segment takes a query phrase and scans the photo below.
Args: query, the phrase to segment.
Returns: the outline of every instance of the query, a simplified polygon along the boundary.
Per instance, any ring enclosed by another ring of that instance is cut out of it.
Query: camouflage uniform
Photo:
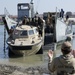
[[[64,54],[59,56],[59,57],[54,58],[52,62],[50,61],[49,60],[48,67],[50,71],[51,72],[55,72],[55,70],[57,74],[55,75],[75,75],[75,59],[71,52],[69,53],[64,55]],[[64,47],[64,46],[67,47],[65,45],[61,46]],[[69,44],[68,45],[69,47]],[[66,49],[65,50],[66,52]],[[51,62],[51,63],[50,64],[50,62]]]
[[[51,64],[49,62],[48,64],[49,70],[52,72],[57,71],[57,75],[75,75],[75,59],[72,54],[70,54],[66,56],[61,55],[61,56],[54,59]]]
[[[25,24],[26,25],[28,21],[28,18],[25,16],[22,22],[22,24]]]

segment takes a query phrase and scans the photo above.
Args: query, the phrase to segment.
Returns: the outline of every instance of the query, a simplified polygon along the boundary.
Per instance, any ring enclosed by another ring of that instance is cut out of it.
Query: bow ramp
[[[72,36],[72,29],[71,25],[67,25],[64,21],[63,19],[57,18],[56,23],[56,41],[58,42],[64,40],[69,36]]]

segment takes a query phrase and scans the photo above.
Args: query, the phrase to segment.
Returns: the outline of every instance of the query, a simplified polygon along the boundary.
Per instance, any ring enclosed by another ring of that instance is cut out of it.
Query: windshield
[[[15,30],[13,35],[15,38],[24,37],[28,37],[28,32],[25,30]]]
[[[38,29],[34,29],[34,33],[38,33]]]
[[[24,30],[20,32],[20,36],[27,36],[28,35],[26,30]]]

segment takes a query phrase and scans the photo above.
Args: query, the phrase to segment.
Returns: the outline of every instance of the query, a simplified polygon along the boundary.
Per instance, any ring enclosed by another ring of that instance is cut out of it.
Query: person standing
[[[66,15],[66,22],[68,20],[69,16],[70,15]]]
[[[67,41],[63,43],[61,47],[61,52],[62,52],[62,55],[59,56],[60,56],[53,59],[53,51],[52,50],[49,50],[49,52],[48,52],[49,62],[48,62],[48,68],[50,72],[54,73],[53,72],[56,72],[56,75],[75,75],[75,59],[71,52],[72,51],[72,46],[71,43]],[[53,59],[53,60],[52,59]]]
[[[60,18],[63,18],[64,16],[64,11],[65,10],[61,9],[60,14]]]
[[[22,24],[26,25],[27,23],[27,16],[24,16],[22,23]]]

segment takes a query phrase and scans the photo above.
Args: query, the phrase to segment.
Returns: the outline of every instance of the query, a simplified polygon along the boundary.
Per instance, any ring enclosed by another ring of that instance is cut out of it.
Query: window
[[[34,32],[37,33],[38,31],[38,29],[34,29]]]
[[[34,31],[33,30],[29,30],[29,35],[33,35],[34,33]]]
[[[21,9],[29,9],[28,6],[21,5]]]
[[[23,31],[21,31],[20,36],[27,36],[27,31],[25,30]]]
[[[19,35],[19,31],[17,30],[15,30],[14,33],[14,35],[18,36]]]

